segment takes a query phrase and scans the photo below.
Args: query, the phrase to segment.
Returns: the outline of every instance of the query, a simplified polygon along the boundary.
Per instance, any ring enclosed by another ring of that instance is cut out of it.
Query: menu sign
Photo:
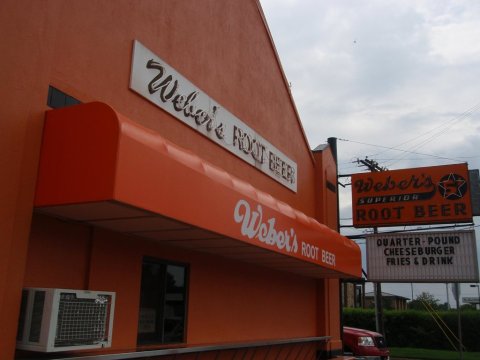
[[[382,234],[371,234],[366,237],[367,251],[367,273],[369,281],[392,282],[475,282],[479,280],[475,231],[470,231],[406,233]]]

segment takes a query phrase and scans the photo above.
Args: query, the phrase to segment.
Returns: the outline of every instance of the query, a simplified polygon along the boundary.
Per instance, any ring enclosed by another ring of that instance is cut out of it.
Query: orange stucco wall
[[[335,309],[337,281],[318,281],[225,261],[200,254],[164,248],[146,242],[35,215],[32,223],[33,200],[48,86],[52,85],[83,102],[98,100],[107,103],[130,118],[160,133],[168,139],[311,216],[319,215],[320,221],[330,218],[331,208],[319,213],[315,202],[323,197],[316,183],[315,161],[312,157],[273,46],[265,26],[258,1],[176,0],[140,1],[118,0],[114,3],[102,0],[78,1],[45,0],[40,1],[4,0],[0,13],[2,82],[0,86],[0,138],[0,235],[0,359],[13,359],[20,294],[22,286],[97,288],[118,291],[113,347],[130,348],[136,343],[134,334],[138,307],[140,259],[146,253],[191,263],[188,342],[205,343],[215,337],[218,341],[322,335],[328,332],[337,337],[335,321],[327,322],[325,317],[335,318],[336,310],[327,316],[328,309]],[[206,93],[295,161],[298,166],[298,192],[294,193],[217,146],[128,89],[133,39],[138,39]],[[271,318],[271,323],[249,327],[248,318],[261,315]],[[210,327],[204,327],[207,314],[213,314]],[[236,323],[235,330],[222,325]],[[214,294],[225,289],[229,290],[218,297]],[[319,285],[323,298],[318,302]],[[255,303],[245,297],[255,297]],[[280,321],[288,327],[277,326]]]
[[[313,153],[316,163],[315,169],[316,175],[316,216],[325,224],[338,231],[337,194],[327,187],[327,181],[336,186],[337,178],[337,173],[335,160],[330,149],[326,151],[317,151]],[[340,319],[340,285],[338,280],[334,279],[326,279],[318,283],[317,296],[319,305],[318,308],[318,333],[328,333],[332,336],[332,340],[328,344],[329,348],[333,350],[341,348]]]
[[[193,345],[236,342],[269,339],[282,339],[317,336],[316,280],[285,273],[279,273],[265,268],[172,247],[162,246],[157,243],[85,226],[81,226],[40,215],[34,215],[25,280],[25,287],[49,287],[82,288],[115,291],[116,296],[113,345],[111,350],[134,350],[136,346],[142,257],[147,256],[189,264],[190,269],[188,295],[188,321],[187,344]]]

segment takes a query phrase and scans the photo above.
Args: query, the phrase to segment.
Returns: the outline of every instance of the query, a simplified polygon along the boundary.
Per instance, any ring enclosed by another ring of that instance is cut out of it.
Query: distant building
[[[342,288],[342,303],[343,307],[354,308],[363,308],[364,306],[365,282],[361,280],[355,280],[350,279],[349,281],[344,281]]]
[[[407,302],[408,298],[384,292],[382,292],[382,304],[384,309],[393,310],[407,310]],[[374,292],[365,293],[365,303],[364,308],[374,308],[375,305]]]

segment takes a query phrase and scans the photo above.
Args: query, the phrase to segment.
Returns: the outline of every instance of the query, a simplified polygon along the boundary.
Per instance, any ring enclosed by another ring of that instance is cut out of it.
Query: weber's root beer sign
[[[389,226],[419,224],[463,222],[472,222],[472,215],[468,179],[468,169],[467,164],[452,165],[406,169],[390,171],[358,174],[352,175],[352,192],[353,226],[358,227]]]

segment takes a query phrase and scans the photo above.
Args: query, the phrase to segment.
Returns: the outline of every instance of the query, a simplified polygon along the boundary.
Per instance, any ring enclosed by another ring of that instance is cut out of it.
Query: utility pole
[[[463,360],[463,348],[462,333],[461,318],[460,297],[460,282],[459,284],[458,282],[453,284],[453,290],[455,298],[457,310],[457,316],[458,332],[459,352],[459,356],[460,360]]]
[[[375,315],[376,331],[381,334],[386,338],[384,323],[383,310],[382,297],[381,282],[374,282],[374,291],[375,311]],[[388,170],[385,168],[379,166],[377,162],[366,157],[364,160],[357,159],[357,163],[367,167],[371,172],[378,172]],[[375,234],[378,233],[378,228],[374,226],[373,230]]]
[[[362,160],[357,158],[357,163],[367,167],[370,171],[371,172],[379,172],[387,170],[388,169],[384,167],[380,167],[376,161],[368,159],[368,157],[366,157],[366,158]]]

